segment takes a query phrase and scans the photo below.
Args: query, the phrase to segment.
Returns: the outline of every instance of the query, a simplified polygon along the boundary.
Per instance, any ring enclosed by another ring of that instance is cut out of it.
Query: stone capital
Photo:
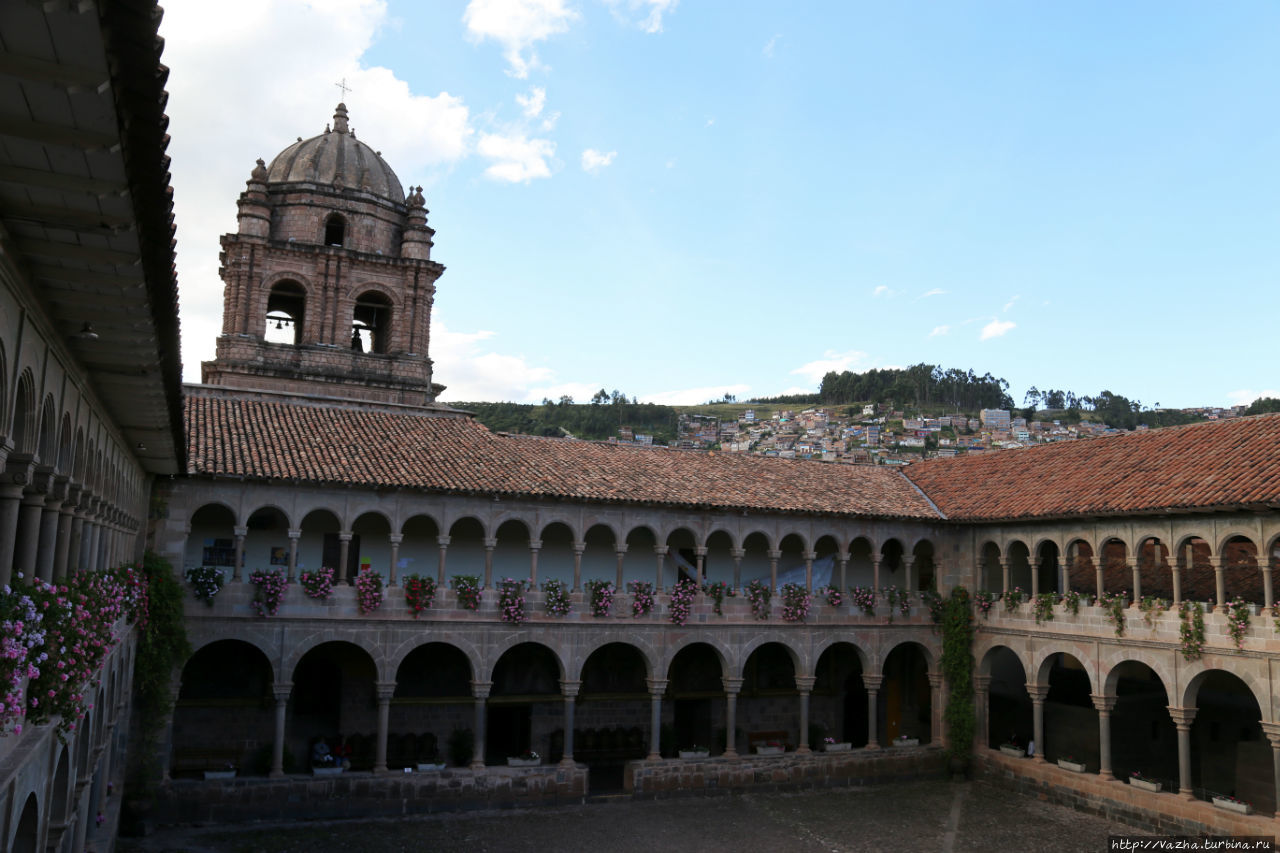
[[[1026,688],[1028,694],[1034,703],[1038,704],[1044,702],[1050,689],[1050,685],[1043,685],[1039,684],[1027,683]]]
[[[397,545],[401,544],[403,541],[403,534],[394,534],[390,534],[389,539],[390,544]]]
[[[482,700],[487,699],[492,688],[492,682],[488,681],[470,681],[473,697],[478,700]]]
[[[495,550],[497,543],[497,537],[485,537],[483,540],[483,547],[487,550]]]
[[[292,690],[293,686],[292,682],[277,682],[272,684],[271,690],[274,698],[277,703],[287,702]]]
[[[779,549],[771,549],[768,551],[768,555],[771,560],[776,560],[780,559],[782,555],[782,551]]]
[[[529,543],[528,542],[530,550],[535,551],[540,550],[543,544],[542,539],[534,539],[530,538]]]
[[[1273,748],[1280,749],[1280,722],[1275,722],[1263,721],[1261,724],[1262,729]]]
[[[668,684],[667,679],[661,679],[647,678],[646,682],[651,695],[661,695],[666,691]]]
[[[576,541],[572,543],[572,550],[575,555],[580,556],[583,554],[586,548],[586,543],[583,541]]]
[[[740,692],[744,679],[738,678],[722,677],[721,681],[726,694],[730,694],[735,695]]]
[[[1169,706],[1167,709],[1173,722],[1178,729],[1189,728],[1193,722],[1198,708],[1184,708]]]
[[[984,693],[988,692],[991,680],[991,676],[985,675],[973,675],[972,680],[975,693]]]
[[[1102,694],[1091,694],[1090,697],[1092,701],[1094,708],[1101,713],[1108,713],[1114,709],[1117,700],[1117,696],[1110,696]]]
[[[451,541],[451,537],[447,535],[439,535],[437,538],[437,542],[439,546],[443,548],[448,546]]]
[[[622,556],[626,554],[628,550],[628,545],[624,543],[620,544],[615,544],[615,551],[618,556]]]
[[[654,553],[659,556],[663,556],[667,555],[669,551],[669,547],[666,545],[654,545]]]
[[[246,537],[248,532],[247,526],[235,526],[233,529],[233,535],[238,538]],[[350,534],[347,535],[349,539]]]
[[[810,561],[814,560],[817,556],[815,551],[811,550],[807,550],[802,553],[803,560]]]
[[[340,542],[350,542],[353,537],[353,531],[340,531],[338,534],[338,538]]]
[[[566,698],[575,698],[578,694],[581,687],[581,681],[575,680],[560,680],[561,693]]]
[[[693,549],[695,556],[701,557],[705,557],[708,553],[708,548],[705,546],[698,546]]]
[[[871,675],[864,673],[862,676],[862,681],[865,688],[869,691],[877,691],[883,682],[883,676],[879,675]]]
[[[797,690],[802,693],[807,693],[811,692],[816,680],[816,676],[804,676],[796,675],[795,680]]]
[[[732,548],[729,553],[732,558],[736,560],[740,560],[744,557],[746,552],[744,548]]]
[[[376,682],[375,687],[377,697],[380,703],[384,701],[388,701],[393,698],[396,687],[396,682],[393,681],[389,682]]]
[[[930,684],[933,689],[940,689],[943,684],[943,675],[939,672],[931,672],[927,674],[927,678]]]

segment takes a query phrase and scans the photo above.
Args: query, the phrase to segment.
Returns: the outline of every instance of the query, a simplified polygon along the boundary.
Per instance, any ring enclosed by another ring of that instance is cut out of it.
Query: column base
[[[813,751],[807,746],[800,746],[795,750],[796,754],[809,754]]]
[[[477,761],[479,760],[470,762],[469,768],[474,771],[483,771],[486,766],[483,761]]]
[[[1036,754],[1033,758],[1033,762],[1039,764],[1044,764],[1048,763],[1046,759],[1040,754]]]
[[[285,775],[283,771],[272,770],[268,774],[268,779],[276,779],[283,778]]]
[[[576,763],[571,755],[562,758],[559,763],[559,766],[567,768],[571,768],[576,766]]]
[[[662,760],[661,755],[657,753],[651,753],[645,757],[645,761],[658,761]]]
[[[738,758],[739,756],[738,752],[732,747],[727,747],[724,751],[720,757],[727,758]]]

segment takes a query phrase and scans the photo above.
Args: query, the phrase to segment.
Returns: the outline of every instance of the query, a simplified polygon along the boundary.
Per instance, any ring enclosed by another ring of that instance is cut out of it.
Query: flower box
[[[785,753],[785,747],[781,746],[773,746],[761,745],[756,747],[756,754],[766,756],[781,755]]]
[[[1073,761],[1066,759],[1059,759],[1057,763],[1062,768],[1077,773],[1084,773],[1086,769],[1086,765],[1083,763]]]
[[[221,780],[232,779],[236,777],[237,771],[233,770],[204,771],[204,780]]]
[[[679,750],[678,753],[680,759],[700,759],[709,757],[709,750]]]
[[[1013,757],[1025,757],[1025,750],[1021,747],[1006,744],[1000,746],[999,749],[1003,754]]]
[[[920,743],[919,738],[914,738],[900,737],[892,741],[893,746],[900,747],[918,746]]]
[[[541,758],[533,758],[507,757],[507,765],[510,767],[531,767],[540,766],[541,762]]]
[[[1251,804],[1234,800],[1224,797],[1218,797],[1214,796],[1212,800],[1213,805],[1217,808],[1224,810],[1246,815],[1252,814],[1253,810]]]
[[[829,743],[824,745],[824,751],[829,752],[847,752],[851,750],[851,742],[842,742],[840,743]]]
[[[1129,777],[1129,783],[1130,785],[1141,790],[1159,793],[1162,789],[1162,783],[1148,780],[1136,777]]]
[[[344,768],[340,766],[327,766],[325,767],[313,767],[312,772],[314,776],[334,776],[342,774],[344,772]]]
[[[431,772],[445,769],[446,765],[445,764],[425,763],[418,763],[415,769],[419,772]]]

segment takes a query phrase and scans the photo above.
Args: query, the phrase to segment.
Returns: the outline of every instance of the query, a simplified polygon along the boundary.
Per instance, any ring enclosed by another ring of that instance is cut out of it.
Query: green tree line
[[[1007,392],[1009,382],[987,373],[979,377],[973,370],[945,369],[936,365],[921,363],[905,368],[872,369],[861,373],[829,371],[820,382],[819,397],[823,404],[848,404],[857,402],[882,404],[891,402],[900,407],[924,408],[941,406],[959,411],[972,412],[985,408],[1013,408],[1013,402]]]

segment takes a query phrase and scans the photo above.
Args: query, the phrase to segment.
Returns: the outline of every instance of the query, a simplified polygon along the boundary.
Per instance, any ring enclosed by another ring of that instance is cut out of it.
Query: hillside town
[[[1128,432],[1101,422],[1081,419],[1079,412],[1042,412],[1043,417],[1029,419],[1007,409],[984,409],[975,414],[956,413],[933,417],[867,404],[855,415],[851,407],[814,407],[799,411],[780,409],[759,417],[755,408],[745,408],[736,420],[698,414],[681,414],[674,449],[729,452],[788,458],[801,458],[849,464],[906,465],[921,459],[1000,451],[1064,441],[1094,438]],[[1222,420],[1240,417],[1246,406],[1189,408],[1178,411],[1205,420]],[[620,427],[616,443],[653,445],[653,437]],[[1136,431],[1146,431],[1148,427],[1140,424]]]

